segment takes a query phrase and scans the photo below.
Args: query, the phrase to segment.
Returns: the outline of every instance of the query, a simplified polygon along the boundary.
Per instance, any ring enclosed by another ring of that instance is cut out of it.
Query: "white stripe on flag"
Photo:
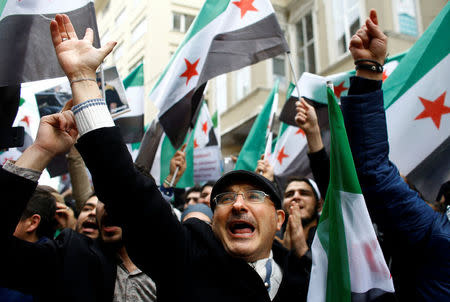
[[[0,19],[1,20],[8,16],[13,15],[29,15],[50,14],[63,13],[75,10],[86,5],[90,2],[95,2],[92,0],[81,0],[59,1],[40,0],[26,1],[9,0],[6,4],[2,13]]]

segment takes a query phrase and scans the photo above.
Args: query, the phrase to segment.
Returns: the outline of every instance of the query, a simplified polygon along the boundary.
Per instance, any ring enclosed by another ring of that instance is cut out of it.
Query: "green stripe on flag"
[[[0,16],[2,15],[4,8],[8,0],[0,0]]]
[[[143,86],[144,86],[144,68],[143,63],[142,63],[131,72],[123,81],[124,88],[127,89],[128,87]]]
[[[326,301],[351,302],[351,287],[349,263],[341,201],[340,197],[342,192],[347,192],[361,194],[361,191],[351,153],[342,115],[332,90],[327,88],[329,116],[331,137],[330,150],[330,181],[322,214],[318,225],[317,234],[321,244],[327,254],[328,260]]]
[[[339,191],[344,191],[349,193],[362,194],[351,152],[344,123],[343,117],[332,90],[327,88],[329,116],[331,137],[330,148],[330,186]]]
[[[271,113],[273,101],[274,101],[275,95],[278,91],[278,80],[275,85],[267,99],[265,104],[262,110],[259,114],[254,122],[245,142],[239,154],[237,162],[235,166],[235,170],[245,170],[252,171],[256,170],[257,162],[264,153],[266,146],[266,134]]]
[[[152,93],[162,80],[175,59],[178,55],[182,48],[200,31],[212,21],[220,15],[226,10],[229,5],[230,0],[207,0],[203,6],[201,10],[188,31],[182,43],[180,44],[175,53],[159,78],[157,82],[154,86],[151,92]]]
[[[402,62],[388,78],[383,86],[384,94],[385,109],[392,105],[395,101],[417,82],[444,58],[450,53],[450,40],[448,36],[448,30],[450,27],[450,2],[448,2],[433,22],[409,51],[402,60]]]
[[[218,126],[218,111],[216,110],[211,118],[214,128],[217,128]]]

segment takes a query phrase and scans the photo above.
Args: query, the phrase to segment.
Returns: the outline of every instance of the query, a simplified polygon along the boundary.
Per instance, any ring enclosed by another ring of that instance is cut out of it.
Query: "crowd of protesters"
[[[71,82],[73,101],[71,110],[43,117],[34,144],[25,151],[17,161],[8,161],[0,170],[0,188],[4,196],[0,205],[1,256],[4,261],[0,275],[0,301],[306,301],[312,263],[311,247],[318,224],[330,177],[330,161],[322,141],[314,108],[303,99],[297,102],[296,122],[308,139],[308,155],[314,179],[299,175],[288,180],[284,189],[275,184],[273,168],[265,158],[260,160],[255,171],[230,171],[215,182],[210,182],[187,189],[182,204],[174,207],[174,188],[186,168],[184,148],[176,152],[170,163],[170,173],[162,185],[156,184],[149,173],[133,163],[118,129],[114,124],[94,78],[97,67],[116,45],[111,42],[99,49],[92,47],[93,33],[89,28],[83,39],[78,39],[69,18],[58,14],[51,23],[51,36],[60,65]],[[349,96],[342,98],[342,107],[350,143],[363,193],[391,271],[396,291],[395,295],[376,295],[370,299],[383,301],[450,301],[450,182],[443,183],[435,202],[425,202],[388,159],[388,149],[380,73],[359,68],[351,81]],[[354,59],[383,64],[386,56],[387,38],[379,28],[376,12],[372,10],[368,19],[350,40],[350,51]],[[67,153],[72,189],[67,197],[50,188],[36,184],[41,173],[55,155]],[[89,180],[86,168],[91,172],[93,184]],[[74,203],[66,203],[64,197],[73,199]]]

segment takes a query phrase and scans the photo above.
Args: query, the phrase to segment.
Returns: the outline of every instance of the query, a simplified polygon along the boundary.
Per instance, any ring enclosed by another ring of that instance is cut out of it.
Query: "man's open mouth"
[[[87,219],[82,225],[83,231],[86,232],[91,233],[95,231],[96,230],[98,230],[98,226],[95,220],[96,219]]]
[[[234,235],[249,235],[253,233],[255,229],[255,226],[252,224],[248,222],[244,221],[234,221],[230,223],[229,222],[228,227],[229,231]]]

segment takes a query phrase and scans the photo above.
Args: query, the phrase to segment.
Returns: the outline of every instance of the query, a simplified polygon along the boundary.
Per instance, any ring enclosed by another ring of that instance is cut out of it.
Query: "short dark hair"
[[[209,186],[212,187],[215,185],[215,181],[208,181],[201,187],[201,191],[203,191],[204,188]]]
[[[296,176],[292,176],[288,178],[285,186],[284,191],[285,192],[290,183],[295,182],[293,181],[304,182],[310,186],[313,192],[313,193],[317,203],[320,199],[318,195],[318,194],[315,189],[311,184],[307,178],[303,177]]]
[[[199,185],[196,185],[188,189],[185,193],[185,199],[186,199],[188,195],[192,192],[197,192],[201,193],[202,189]]]
[[[446,206],[450,204],[450,181],[448,181],[442,184],[436,198],[437,203],[438,201],[439,203],[442,197],[443,195],[445,199],[445,203],[444,205]]]
[[[55,230],[56,222],[55,218],[56,210],[56,198],[51,194],[57,192],[57,191],[50,187],[46,186],[42,186],[38,185],[21,216],[21,220],[24,220],[36,214],[38,214],[41,218],[39,225],[36,230],[36,234],[38,238],[44,237],[52,238]]]

